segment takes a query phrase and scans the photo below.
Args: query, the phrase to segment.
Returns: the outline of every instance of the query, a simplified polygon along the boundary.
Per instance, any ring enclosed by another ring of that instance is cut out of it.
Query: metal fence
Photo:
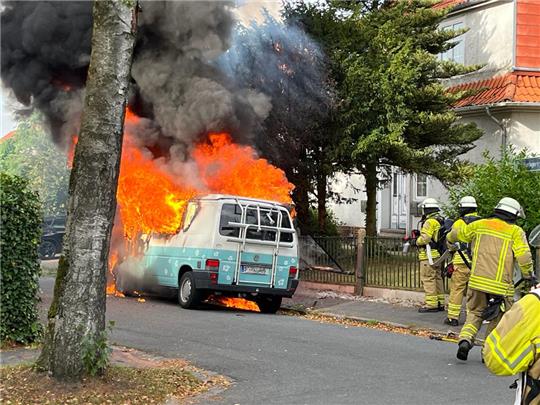
[[[404,250],[402,239],[385,237],[366,237],[365,240],[363,260],[364,285],[368,286],[412,290],[421,290],[419,265],[415,249]]]
[[[303,281],[332,284],[349,285],[355,285],[355,274],[348,274],[325,270],[311,269],[305,269],[300,271],[300,279]]]
[[[324,283],[352,285],[355,283],[355,273],[357,260],[358,242],[356,237],[346,237],[338,236],[334,237],[308,236],[301,236],[299,239],[299,246],[301,267],[300,276],[301,280]]]

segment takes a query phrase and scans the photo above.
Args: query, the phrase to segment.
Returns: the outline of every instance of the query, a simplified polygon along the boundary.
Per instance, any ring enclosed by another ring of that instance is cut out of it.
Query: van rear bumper
[[[289,279],[287,289],[282,289],[260,286],[238,285],[216,284],[211,283],[210,276],[210,272],[204,271],[194,271],[193,273],[195,281],[195,287],[198,289],[204,289],[214,291],[218,291],[240,293],[252,293],[263,294],[286,297],[292,297],[298,286],[299,280],[297,279]]]

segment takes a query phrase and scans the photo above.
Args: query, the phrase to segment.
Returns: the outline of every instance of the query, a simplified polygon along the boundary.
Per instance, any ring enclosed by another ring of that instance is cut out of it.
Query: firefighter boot
[[[472,346],[467,340],[460,340],[459,345],[457,355],[456,355],[458,359],[465,361],[467,360],[469,351],[471,350]]]
[[[444,322],[444,324],[451,326],[458,326],[458,321],[459,320],[455,319],[446,318]]]

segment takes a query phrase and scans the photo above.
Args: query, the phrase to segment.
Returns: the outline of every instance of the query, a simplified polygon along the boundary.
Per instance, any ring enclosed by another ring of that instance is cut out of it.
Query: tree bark
[[[366,186],[367,201],[366,214],[366,236],[377,236],[377,228],[376,224],[377,214],[377,204],[376,197],[378,184],[377,173],[377,167],[376,163],[367,163],[363,172],[365,178]]]
[[[40,364],[51,372],[56,379],[78,381],[85,375],[85,369],[82,354],[85,342],[98,340],[105,329],[106,285],[109,245],[116,205],[116,193],[122,144],[124,118],[136,28],[137,1],[133,0],[112,0],[94,2],[92,49],[87,81],[84,111],[70,179],[67,225],[63,256],[60,261],[58,278],[55,288],[54,298],[49,313],[49,324],[40,360]]]

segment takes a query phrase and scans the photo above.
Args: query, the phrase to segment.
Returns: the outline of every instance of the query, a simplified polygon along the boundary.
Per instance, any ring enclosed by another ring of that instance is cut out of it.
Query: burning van
[[[117,290],[126,293],[132,292],[134,288],[156,291],[167,290],[177,291],[179,304],[184,308],[193,308],[211,295],[239,296],[256,302],[261,312],[274,313],[279,309],[283,297],[292,297],[298,285],[298,248],[297,236],[287,207],[276,202],[225,195],[210,195],[188,201],[180,231],[173,235],[146,235],[144,253],[134,266],[127,261],[115,269]]]

